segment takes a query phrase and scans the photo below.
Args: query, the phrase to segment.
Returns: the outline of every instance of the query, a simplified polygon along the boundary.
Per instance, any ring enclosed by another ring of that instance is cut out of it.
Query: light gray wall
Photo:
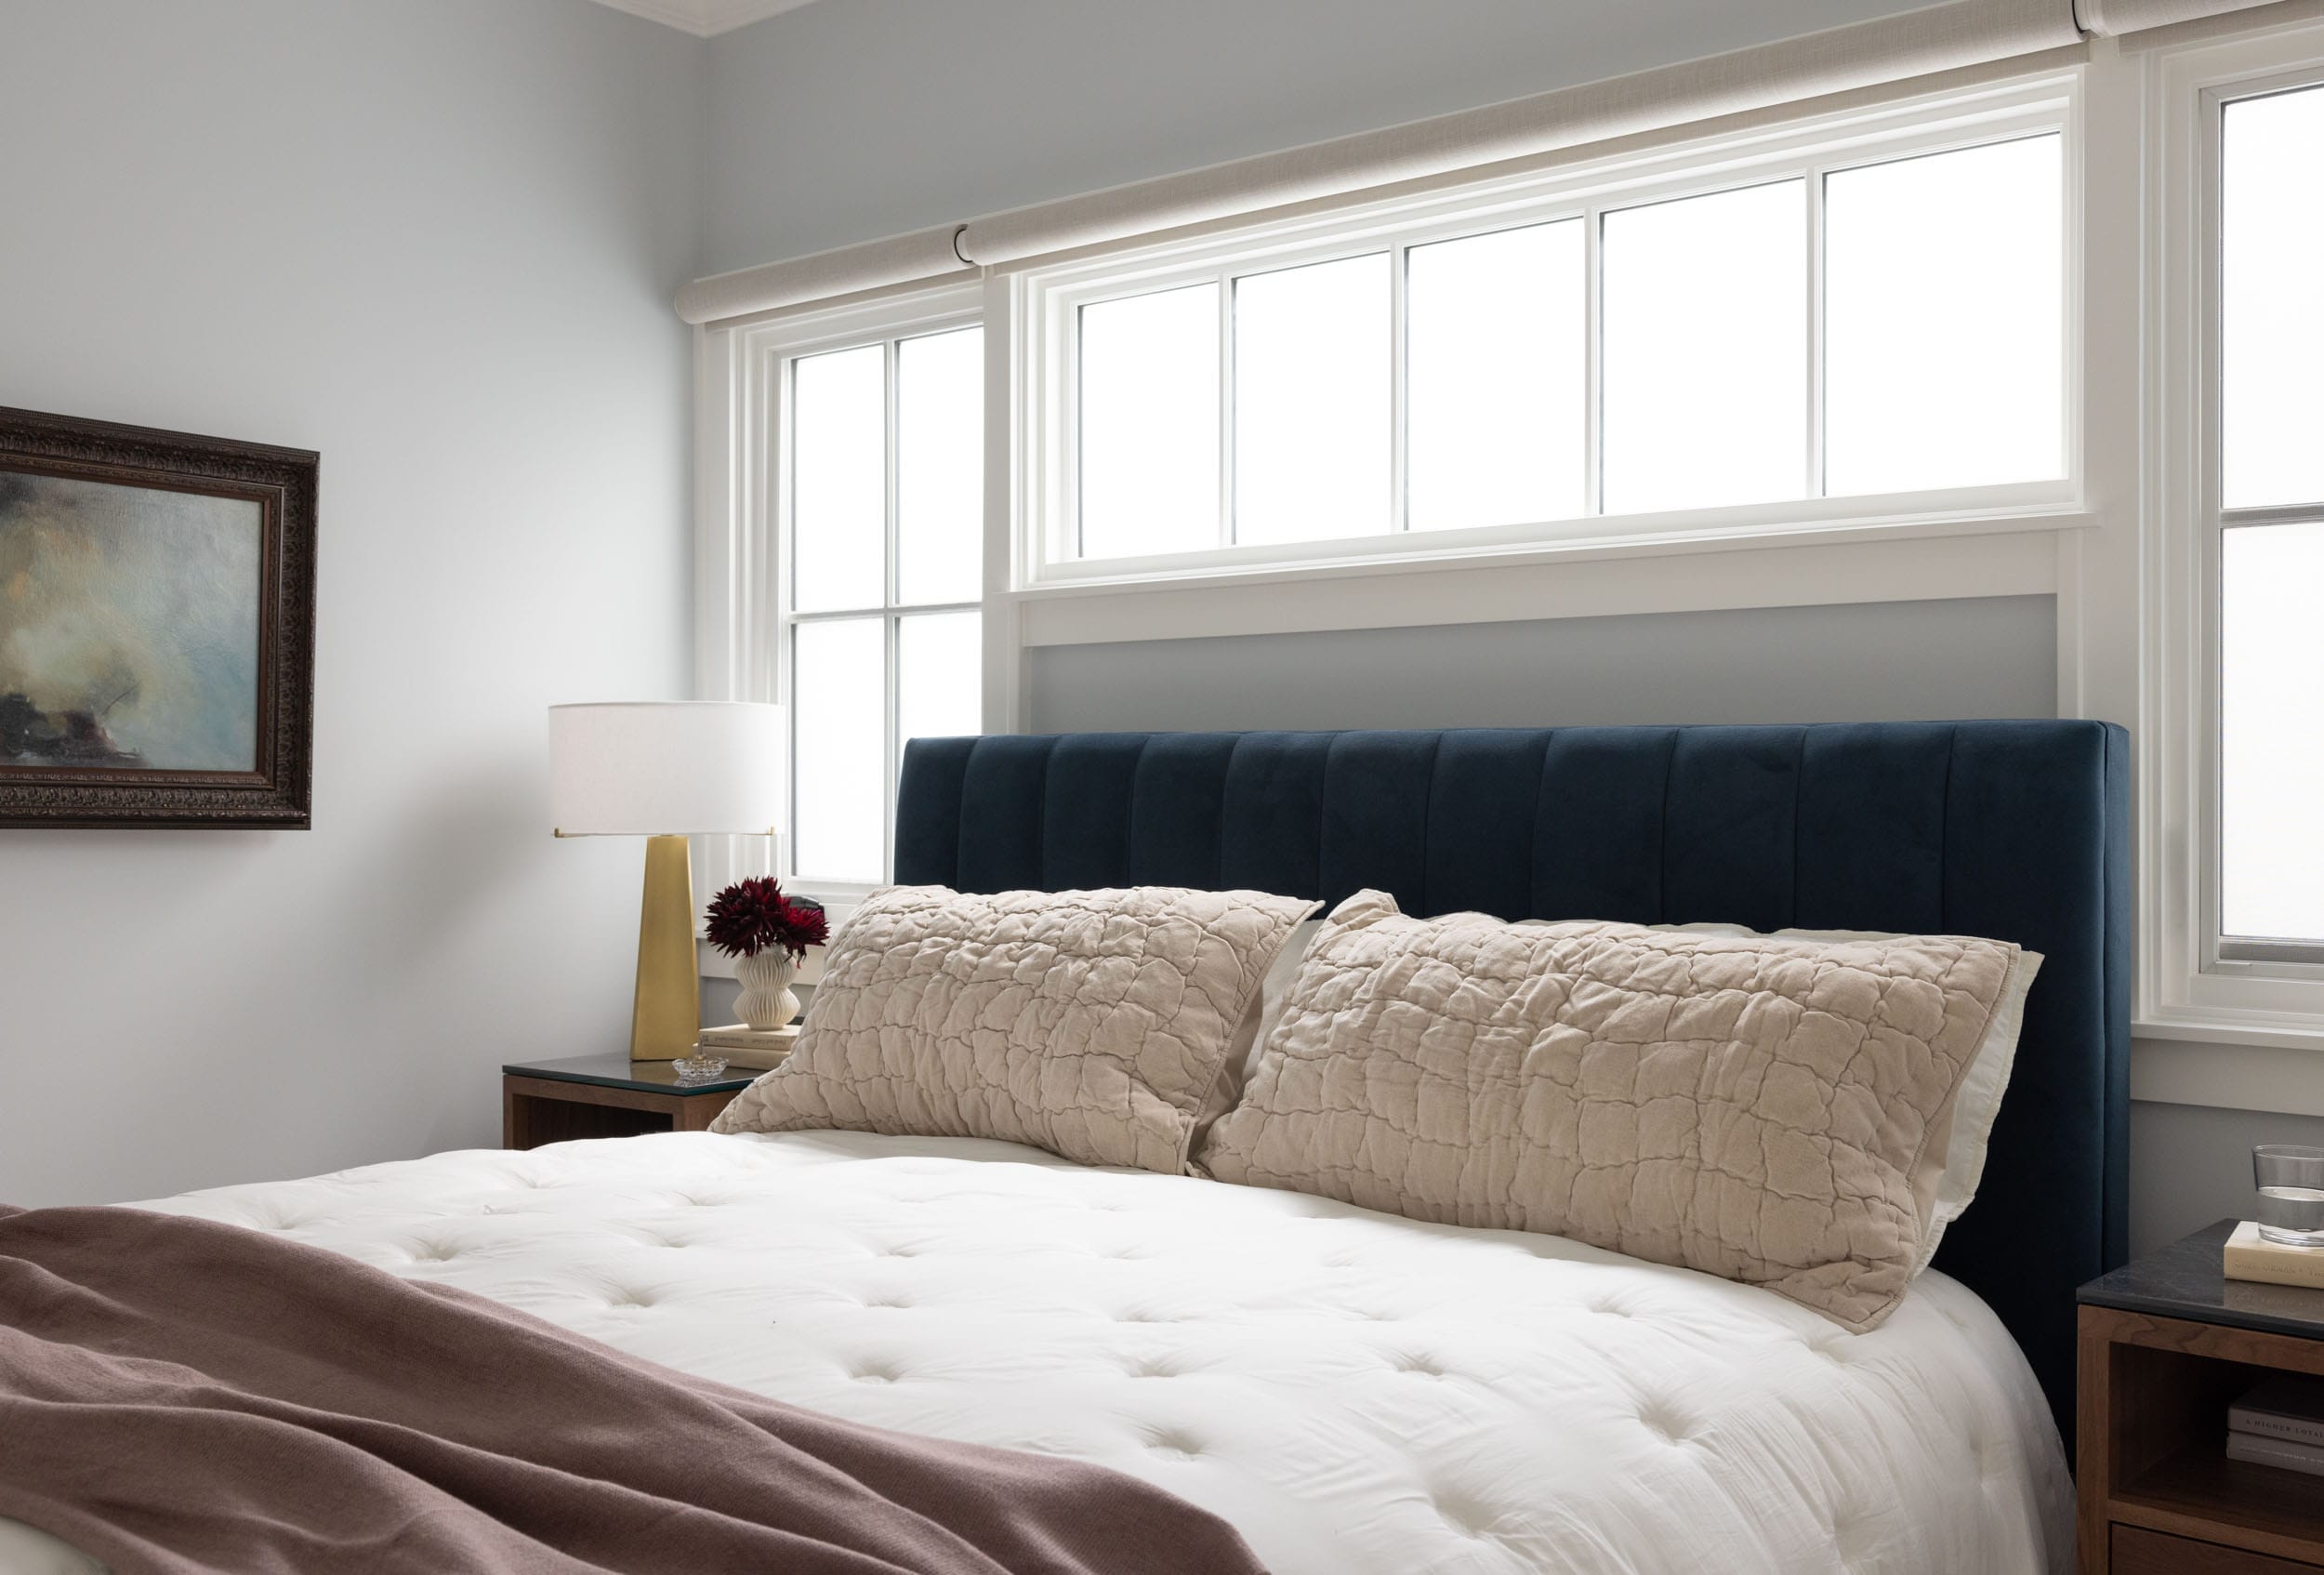
[[[2178,1105],[2133,1103],[2131,1112],[2131,1243],[2133,1253],[2144,1253],[2225,1217],[2250,1218],[2254,1198],[2251,1150],[2261,1143],[2285,1143],[2324,1147],[2324,1118]]]
[[[1554,725],[1909,720],[2055,715],[2055,600],[2035,596],[1650,615],[1038,648],[1030,664],[1034,731]]]
[[[545,707],[554,700],[678,695],[686,681],[688,346],[667,298],[696,268],[706,46],[676,32],[577,0],[6,0],[0,32],[0,404],[312,448],[322,458],[314,830],[306,833],[0,831],[0,1198],[22,1203],[125,1198],[244,1178],[283,1176],[497,1139],[499,1062],[618,1046],[627,1019],[640,845],[614,840],[552,842],[545,822]]]
[[[1916,7],[1922,0],[821,0],[715,40],[711,62],[712,142],[706,261],[725,270],[1512,98]]]

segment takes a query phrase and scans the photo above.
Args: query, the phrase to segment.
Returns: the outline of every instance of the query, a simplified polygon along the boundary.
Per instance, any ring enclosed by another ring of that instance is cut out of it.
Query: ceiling
[[[676,28],[697,36],[709,37],[810,3],[810,0],[599,0],[601,4]]]

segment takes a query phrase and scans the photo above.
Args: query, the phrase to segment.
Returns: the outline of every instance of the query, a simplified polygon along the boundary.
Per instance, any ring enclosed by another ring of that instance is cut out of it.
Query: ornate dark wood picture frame
[[[0,407],[0,827],[308,827],[310,823],[318,454]]]

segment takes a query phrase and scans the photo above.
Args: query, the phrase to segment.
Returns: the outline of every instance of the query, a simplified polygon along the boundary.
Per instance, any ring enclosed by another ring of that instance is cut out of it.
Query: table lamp
[[[550,809],[555,836],[644,836],[647,840],[630,1052],[632,1060],[669,1060],[691,1056],[700,1030],[699,981],[688,841],[689,834],[773,835],[784,818],[784,708],[771,704],[714,702],[648,702],[569,705],[549,707]]]

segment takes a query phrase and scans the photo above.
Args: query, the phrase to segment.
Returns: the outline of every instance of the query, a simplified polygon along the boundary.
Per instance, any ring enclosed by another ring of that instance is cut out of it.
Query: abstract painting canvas
[[[108,765],[125,769],[249,772],[256,764],[260,579],[264,534],[263,508],[253,500],[0,470],[0,761],[38,766]]]
[[[0,409],[0,826],[306,826],[316,457],[310,453]]]

